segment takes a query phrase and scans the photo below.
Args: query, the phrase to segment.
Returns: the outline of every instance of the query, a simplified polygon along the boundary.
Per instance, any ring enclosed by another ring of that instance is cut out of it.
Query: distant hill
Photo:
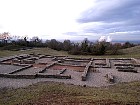
[[[133,47],[129,48],[123,49],[120,51],[126,54],[140,54],[140,45],[138,46]]]

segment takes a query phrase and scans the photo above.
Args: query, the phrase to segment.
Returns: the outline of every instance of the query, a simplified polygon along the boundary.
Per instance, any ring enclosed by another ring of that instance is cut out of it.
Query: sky
[[[4,32],[8,32],[12,35],[33,37],[34,36],[38,36],[39,38],[46,39],[62,39],[81,40],[85,38],[87,38],[90,40],[96,40],[100,38],[101,37],[108,37],[108,36],[113,40],[140,40],[140,0],[0,0],[0,33]]]

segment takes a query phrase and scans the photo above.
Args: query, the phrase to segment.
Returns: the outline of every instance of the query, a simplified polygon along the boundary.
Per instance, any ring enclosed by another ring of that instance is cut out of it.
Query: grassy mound
[[[139,46],[135,46],[135,47],[128,48],[121,50],[123,53],[128,54],[139,54],[140,52],[140,44]]]

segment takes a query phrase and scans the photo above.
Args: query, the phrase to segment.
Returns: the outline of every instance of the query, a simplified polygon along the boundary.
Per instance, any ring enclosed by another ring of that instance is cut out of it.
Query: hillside
[[[133,57],[140,58],[140,45],[138,46],[133,47],[120,50],[120,51],[124,53],[124,55],[128,55],[126,56],[130,57],[128,56]]]
[[[135,47],[128,48],[121,50],[124,54],[139,54],[140,52],[140,44],[139,46],[135,46]]]

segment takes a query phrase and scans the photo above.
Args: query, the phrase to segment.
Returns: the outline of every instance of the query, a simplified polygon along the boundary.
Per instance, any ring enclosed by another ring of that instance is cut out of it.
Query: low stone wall
[[[23,66],[24,67],[30,65],[28,64],[24,64],[16,63],[12,63],[12,65],[19,66]]]
[[[19,60],[25,59],[30,57],[30,55],[26,54],[24,55],[20,55],[14,58],[17,58]]]
[[[65,59],[70,60],[86,60],[90,61],[92,59],[90,58],[76,58],[68,57]]]
[[[60,75],[58,74],[62,74],[68,69],[64,68],[61,70],[58,71],[60,72],[56,74]]]
[[[6,77],[7,74],[2,73],[1,75],[0,73],[0,77]]]
[[[17,63],[21,63],[21,60],[20,60],[16,58],[12,60],[12,62]]]
[[[32,74],[24,75],[26,74],[23,75],[19,74],[21,75],[15,74],[9,74],[5,75],[6,78],[10,78],[23,79],[35,79],[36,78],[36,74]]]
[[[58,63],[63,63],[64,62],[63,58],[62,60],[58,60]]]
[[[77,65],[69,64],[57,63],[57,65],[67,66],[80,67],[85,67],[85,65]]]
[[[91,67],[95,68],[95,64],[94,59],[91,66]]]
[[[33,67],[33,65],[30,65],[23,67],[19,69],[16,69],[15,71],[8,73],[11,74],[12,74],[22,71],[31,67]]]
[[[106,65],[98,65],[92,64],[91,67],[96,68],[111,68]]]
[[[133,69],[118,69],[118,71],[123,72],[129,72],[138,73],[137,70]]]
[[[45,55],[45,58],[54,58],[54,56],[49,55]]]
[[[116,69],[134,69],[134,66],[117,66]]]
[[[96,59],[93,58],[93,63],[92,63],[91,67],[96,68],[111,68],[111,64],[110,59],[104,59],[100,58],[102,59],[98,58],[94,58]],[[95,60],[105,60],[105,63],[96,63]]]
[[[106,59],[106,68],[111,68],[111,64],[110,59]]]
[[[54,62],[46,67],[46,69],[47,69],[56,64],[57,62],[58,61]]]
[[[100,66],[105,66],[107,64],[103,63],[96,63],[95,61],[95,65]]]
[[[104,58],[93,58],[93,60],[107,60]]]
[[[26,74],[23,75],[19,74],[21,75],[15,74],[0,74],[0,77],[6,78],[10,78],[21,79],[35,79],[36,78],[36,74],[30,74],[26,75],[28,74],[24,75]]]
[[[35,62],[35,60],[31,60],[26,59],[22,60],[22,63],[29,64],[34,64]]]
[[[47,66],[38,73],[42,73],[46,71],[46,69],[50,69],[49,68],[57,63],[57,62],[58,61],[54,62],[51,64]]]
[[[55,57],[51,59],[53,60],[51,61],[56,61],[58,59]]]
[[[41,55],[40,54],[39,59],[44,58],[47,56],[45,55]]]
[[[133,64],[129,63],[130,64],[126,63],[127,64],[123,63],[115,63],[114,66],[135,66]]]
[[[46,58],[48,56],[50,56],[52,55],[45,54]]]
[[[82,62],[89,62],[91,60],[85,60],[81,59],[77,60],[79,59],[65,59],[65,61],[69,61]]]
[[[134,58],[131,58],[133,62],[134,60],[135,64],[136,65],[140,65],[140,61]]]
[[[131,60],[131,58],[110,58],[110,60]]]
[[[119,71],[124,72],[132,72],[137,73],[137,70],[135,70],[135,65],[131,64],[132,63],[126,64],[128,63],[124,64],[119,63],[121,64],[117,63],[119,64],[115,64],[113,65],[117,67],[115,68]]]
[[[69,56],[66,56],[56,55],[55,57],[64,57],[62,58],[67,57]]]
[[[45,72],[48,67],[47,65],[45,68],[44,68],[40,71],[38,72],[41,73]]]
[[[0,63],[5,63],[3,62],[8,61],[14,59],[14,57],[9,57],[11,58],[4,59],[0,61]]]
[[[9,65],[11,65],[11,62],[0,62],[0,64]]]
[[[35,60],[33,61],[40,59],[37,57],[29,57],[31,58],[27,58],[27,60]]]
[[[135,64],[134,67],[140,67],[140,64]]]
[[[54,75],[54,74],[43,73],[39,73],[38,72],[37,77],[42,78],[51,78],[64,79],[71,79],[71,75],[67,75],[59,74]]]
[[[41,78],[51,78],[64,79],[71,79],[71,75],[55,74],[57,75],[51,74],[46,73],[48,74],[45,73],[39,73],[37,74],[0,74],[0,77],[9,78],[23,79],[34,79],[38,77]]]
[[[89,69],[89,68],[91,65],[93,61],[90,61],[85,68],[83,73],[82,74],[81,79],[82,77],[82,81],[86,81],[87,76]]]
[[[64,57],[60,58],[61,57],[54,57],[53,61],[54,60],[58,60],[56,61],[60,60],[63,61],[67,58]]]

